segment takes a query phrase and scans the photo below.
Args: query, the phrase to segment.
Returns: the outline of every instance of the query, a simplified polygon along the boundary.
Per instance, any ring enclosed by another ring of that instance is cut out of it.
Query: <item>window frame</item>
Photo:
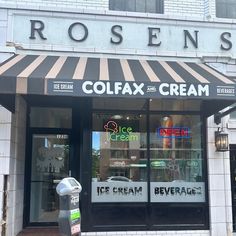
[[[236,19],[236,2],[233,0],[217,0],[215,1],[216,11],[216,17],[219,18],[227,18]],[[232,9],[234,9],[234,17],[233,14]]]
[[[118,11],[136,12],[147,13],[160,14],[164,14],[164,0],[155,0],[155,6],[156,4],[155,11],[151,12],[153,11],[147,10],[149,9],[148,6],[149,0],[143,0],[141,1],[145,1],[145,10],[143,11],[138,11],[137,8],[138,5],[137,0],[113,0],[109,0],[109,10]],[[131,2],[132,1],[134,2],[134,8],[133,10],[129,9],[129,5]]]
[[[166,114],[171,115],[198,115],[202,124],[201,127],[201,142],[203,162],[203,180],[205,184],[205,202],[152,202],[149,200],[146,202],[100,202],[90,202],[93,215],[96,215],[96,219],[92,220],[95,228],[99,225],[99,231],[107,230],[107,227],[112,227],[113,230],[119,230],[121,226],[123,230],[134,228],[137,230],[173,230],[192,229],[201,230],[209,228],[208,191],[207,161],[205,157],[207,156],[206,129],[206,124],[205,117],[201,109],[197,111],[195,110],[180,111],[168,110],[150,110],[150,100],[147,99],[147,104],[146,109],[141,112],[147,116],[147,130],[150,131],[149,127],[150,115],[162,115]],[[172,215],[173,212],[183,212],[184,216],[188,212],[193,213],[193,217],[188,217],[185,222],[182,221],[180,215],[176,216]],[[147,157],[150,161],[150,143],[149,132],[147,132]],[[125,211],[125,217],[119,220],[114,218],[114,221],[110,222],[109,219],[116,214],[124,214]],[[102,112],[114,112],[114,110],[106,109],[99,109],[93,108],[91,113]],[[128,111],[124,109],[115,112],[132,113],[140,112],[140,110],[136,110]],[[132,208],[132,212],[143,212],[142,217],[140,215],[134,220],[134,213],[130,213]],[[150,188],[150,165],[148,165],[148,188]],[[139,228],[133,226],[130,220],[132,217],[132,222],[140,225]],[[150,190],[148,189],[148,199],[150,198]],[[93,130],[92,123],[91,125],[91,133]],[[119,223],[119,227],[115,226]]]

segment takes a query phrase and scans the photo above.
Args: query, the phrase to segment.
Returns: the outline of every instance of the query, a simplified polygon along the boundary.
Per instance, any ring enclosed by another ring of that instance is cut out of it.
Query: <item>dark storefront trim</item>
[[[33,223],[29,221],[30,184],[29,180],[30,176],[31,163],[30,159],[32,155],[30,146],[32,134],[37,133],[41,134],[49,132],[56,133],[71,133],[72,154],[71,152],[72,159],[71,164],[72,176],[82,181],[83,189],[81,196],[81,209],[83,217],[82,226],[82,231],[127,230],[153,230],[196,229],[208,229],[208,209],[206,160],[204,162],[204,168],[205,170],[204,179],[206,186],[206,201],[202,203],[152,203],[149,201],[146,203],[91,203],[91,168],[92,164],[91,157],[91,140],[92,124],[91,118],[92,112],[99,112],[99,109],[92,109],[92,99],[70,98],[64,98],[60,105],[55,97],[47,96],[41,101],[33,96],[29,96],[27,100],[29,107],[63,107],[72,108],[73,112],[72,125],[72,130],[40,128],[29,128],[28,138],[28,149],[26,167],[26,190],[25,207],[25,227],[29,226],[34,226],[53,225],[50,222],[46,223],[35,222]],[[147,129],[149,129],[148,116],[158,114],[200,114],[202,111],[187,111],[183,112],[179,111],[166,112],[152,111],[147,107],[144,111],[137,110],[129,111],[129,113],[136,114],[140,112],[147,115]],[[108,225],[100,224],[104,219],[112,219],[115,215],[113,214],[123,214],[123,225],[112,224],[111,220]],[[204,115],[201,119],[203,123],[202,130],[202,141],[204,157],[206,148]],[[178,224],[179,215],[176,219],[176,217],[180,212],[185,213],[180,215],[188,215],[188,223],[184,224]],[[192,224],[191,212],[198,212],[197,218],[202,222]],[[171,220],[172,224],[167,224],[168,218],[163,218],[173,214],[176,216]],[[124,223],[124,219],[128,218],[132,221]],[[147,144],[151,143],[147,134]],[[132,219],[131,215],[136,215],[135,219]],[[150,191],[148,191],[148,197],[150,200]],[[111,110],[106,110],[106,112],[114,112]],[[124,115],[127,111],[123,110],[122,112]],[[150,173],[150,165],[147,172]],[[150,160],[149,153],[147,158]],[[139,221],[135,222],[139,217]],[[146,104],[149,104],[148,99]],[[160,219],[163,219],[161,224]],[[99,219],[101,222],[97,222]]]

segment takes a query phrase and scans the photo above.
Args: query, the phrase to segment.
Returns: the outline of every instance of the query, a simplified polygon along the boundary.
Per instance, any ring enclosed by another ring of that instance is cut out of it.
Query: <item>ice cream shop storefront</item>
[[[213,120],[209,126],[208,118],[235,102],[235,80],[214,69],[212,61],[220,68],[235,58],[233,41],[234,31],[232,24],[201,20],[172,19],[159,16],[144,15],[140,18],[134,15],[108,12],[99,13],[86,11],[74,13],[35,10],[5,9],[9,21],[6,25],[6,44],[4,56],[9,54],[9,58],[0,64],[0,104],[12,112],[12,120],[7,124],[13,131],[9,142],[10,148],[8,156],[16,165],[6,175],[4,187],[7,193],[8,181],[14,203],[10,211],[7,204],[12,202],[4,198],[4,209],[11,224],[17,233],[24,227],[41,226],[56,226],[58,219],[58,197],[55,190],[57,183],[64,177],[73,175],[81,184],[80,204],[82,219],[82,231],[94,232],[103,231],[146,231],[191,230],[189,234],[204,235],[224,235],[231,230],[233,224],[231,194],[229,158],[216,152],[214,134],[217,128]],[[12,214],[18,221],[11,222]]]
[[[235,96],[235,82],[206,65],[192,62],[124,59],[99,57],[76,57],[20,54],[14,56],[0,66],[0,89],[3,97],[11,94],[24,101],[27,107],[26,115],[27,119],[26,141],[24,215],[24,227],[56,225],[58,212],[58,197],[54,191],[59,179],[70,175],[79,180],[83,188],[81,195],[82,231],[146,230],[195,229],[209,229],[209,216],[206,125],[206,118],[232,103]]]

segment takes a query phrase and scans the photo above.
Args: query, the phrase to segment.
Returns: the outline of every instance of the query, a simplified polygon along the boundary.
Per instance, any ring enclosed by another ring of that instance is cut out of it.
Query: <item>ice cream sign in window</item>
[[[109,120],[104,126],[105,132],[106,130],[107,140],[110,141],[138,141],[139,137],[138,135],[134,133],[133,128],[129,126],[124,126],[120,125],[116,122],[112,120]]]

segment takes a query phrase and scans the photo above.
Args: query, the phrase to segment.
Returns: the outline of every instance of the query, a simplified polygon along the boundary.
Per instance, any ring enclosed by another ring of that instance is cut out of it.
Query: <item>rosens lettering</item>
[[[127,83],[122,84],[122,82],[114,82],[114,84],[109,83],[111,82],[96,81],[98,82],[87,81],[82,84],[82,89],[84,93],[88,94],[92,94],[94,93],[98,95],[106,94],[109,95],[121,95],[119,94],[126,95],[144,95],[144,91],[141,89],[144,87],[144,83],[136,84],[138,83],[132,83],[130,84],[126,82]]]

